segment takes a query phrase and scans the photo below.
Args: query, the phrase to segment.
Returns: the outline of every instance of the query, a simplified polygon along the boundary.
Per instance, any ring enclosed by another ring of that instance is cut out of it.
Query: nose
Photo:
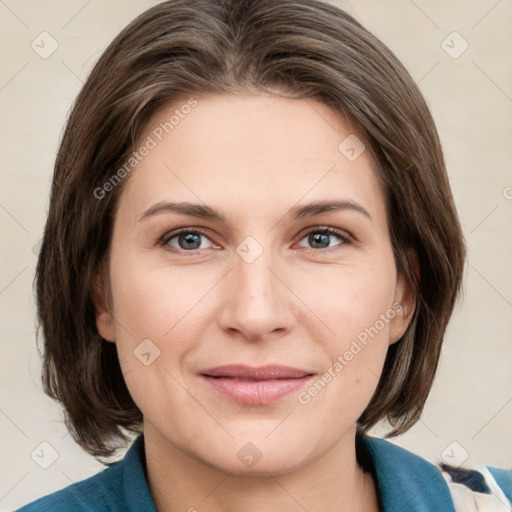
[[[234,258],[234,268],[227,274],[222,290],[221,310],[218,317],[221,329],[234,333],[238,333],[249,341],[260,341],[284,334],[290,330],[295,319],[292,304],[293,294],[287,287],[284,273],[277,263],[276,259],[271,257],[270,251],[263,251],[257,259],[251,262],[236,254]]]

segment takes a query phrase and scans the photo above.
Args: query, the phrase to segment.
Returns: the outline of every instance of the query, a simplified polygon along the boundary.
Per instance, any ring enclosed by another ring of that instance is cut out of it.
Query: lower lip
[[[232,401],[240,404],[253,405],[265,405],[274,403],[278,401],[291,393],[296,392],[312,379],[312,375],[299,378],[265,380],[247,380],[232,378],[212,377],[202,376],[208,383],[212,387],[217,391]]]

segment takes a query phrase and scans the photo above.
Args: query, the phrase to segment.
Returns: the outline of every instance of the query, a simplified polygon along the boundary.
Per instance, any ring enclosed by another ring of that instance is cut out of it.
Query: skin
[[[337,147],[353,130],[339,114],[317,101],[262,94],[197,97],[198,104],[133,170],[123,187],[115,218],[109,265],[112,310],[97,304],[97,328],[105,339],[116,343],[125,381],[144,418],[144,432],[149,484],[158,510],[259,511],[377,511],[376,482],[355,463],[355,423],[374,394],[390,342],[396,342],[406,329],[414,309],[413,296],[396,273],[384,201],[368,150],[350,162]],[[319,377],[350,347],[353,340],[397,303],[403,307],[307,405],[299,403],[295,392],[270,405],[235,404],[209,387],[197,373],[207,368],[237,363],[253,366],[280,364],[305,369]],[[151,206],[167,201],[192,203],[214,207],[226,217],[225,222],[165,211],[140,219]],[[370,216],[349,208],[296,219],[286,216],[292,207],[322,200],[343,200],[359,204]],[[159,356],[147,367],[133,353],[145,338],[160,350]],[[192,249],[172,231],[191,227],[205,231]],[[249,468],[236,455],[249,442],[262,454],[260,460]],[[311,236],[319,226],[341,230],[343,239],[332,233],[320,247]],[[156,114],[144,139],[179,106],[174,104]],[[236,249],[245,246],[253,256],[259,244],[262,252],[252,263],[245,260]],[[257,244],[243,246],[245,237],[252,237]]]

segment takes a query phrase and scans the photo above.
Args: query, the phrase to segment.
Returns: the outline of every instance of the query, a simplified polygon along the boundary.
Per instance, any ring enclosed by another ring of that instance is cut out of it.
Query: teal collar
[[[435,466],[423,458],[385,440],[364,435],[361,440],[368,453],[377,476],[378,488],[382,504],[382,512],[456,512],[448,486],[441,473]]]
[[[128,508],[127,512],[157,512],[149,487],[146,470],[145,459],[144,438],[141,434],[134,442],[127,452],[123,462],[123,484],[125,496],[125,500]]]
[[[455,512],[453,502],[447,485],[439,470],[433,465],[424,459],[388,441],[363,435],[361,442],[373,466],[377,479],[382,506],[382,512]],[[135,441],[127,453],[124,461],[123,482],[126,501],[130,512],[142,511],[157,512],[154,504],[146,478],[143,436],[141,434]]]

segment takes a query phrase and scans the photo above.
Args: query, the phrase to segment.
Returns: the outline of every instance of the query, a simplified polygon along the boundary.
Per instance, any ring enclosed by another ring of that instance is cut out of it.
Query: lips
[[[210,387],[225,398],[240,404],[253,405],[265,405],[277,402],[293,392],[298,390],[302,387],[312,378],[313,374],[305,370],[279,365],[270,365],[259,367],[253,367],[242,365],[227,365],[206,370],[199,374]]]
[[[291,379],[300,378],[311,374],[306,371],[290,367],[277,365],[260,367],[250,367],[242,365],[228,365],[207,370],[201,373],[204,375],[211,377],[238,378],[239,379],[265,380],[278,379]]]

